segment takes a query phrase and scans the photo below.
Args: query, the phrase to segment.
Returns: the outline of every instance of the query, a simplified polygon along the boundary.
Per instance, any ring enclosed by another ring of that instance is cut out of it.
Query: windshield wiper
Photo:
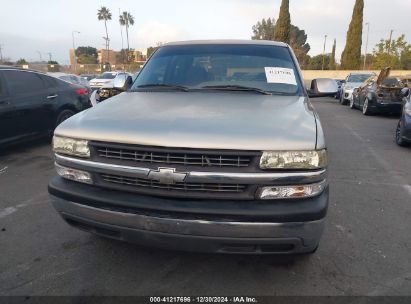
[[[219,90],[238,91],[250,91],[255,92],[266,95],[272,95],[272,93],[263,90],[258,88],[244,86],[238,85],[214,85],[210,86],[205,86],[200,88],[203,89],[210,89]]]
[[[170,89],[174,89],[186,92],[190,91],[188,90],[190,89],[184,86],[177,85],[171,84],[158,84],[152,83],[154,84],[146,84],[137,86],[137,88],[161,88]]]

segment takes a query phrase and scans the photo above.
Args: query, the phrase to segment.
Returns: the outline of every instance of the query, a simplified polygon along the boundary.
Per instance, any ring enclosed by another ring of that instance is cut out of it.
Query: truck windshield
[[[267,45],[227,44],[193,45],[168,46],[162,47],[155,53],[147,63],[134,83],[132,90],[138,90],[149,87],[158,88],[177,86],[195,90],[200,89],[229,89],[233,90],[237,89],[252,88],[275,94],[298,94],[301,90],[301,82],[298,71],[292,58],[289,49],[279,46]]]

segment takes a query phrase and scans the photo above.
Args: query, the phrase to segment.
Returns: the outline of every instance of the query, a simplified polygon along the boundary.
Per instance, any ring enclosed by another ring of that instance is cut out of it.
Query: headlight
[[[311,151],[265,151],[261,157],[260,162],[260,168],[263,169],[317,169],[326,167],[328,162],[327,159],[327,154],[326,150],[315,150]]]
[[[58,136],[54,136],[53,141],[53,151],[56,153],[71,155],[81,157],[90,157],[90,152],[87,140],[82,140],[63,137]]]
[[[264,200],[275,199],[280,199],[303,198],[307,198],[317,196],[323,192],[327,185],[327,181],[325,180],[318,183],[304,185],[286,186],[268,186],[259,188],[257,192],[257,198]]]
[[[65,167],[60,165],[56,163],[55,165],[58,175],[66,179],[67,179],[83,183],[91,184],[93,183],[92,178],[89,172],[84,171]]]

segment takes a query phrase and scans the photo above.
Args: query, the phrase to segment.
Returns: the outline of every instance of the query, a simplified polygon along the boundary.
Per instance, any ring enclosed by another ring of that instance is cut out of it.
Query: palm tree
[[[127,46],[127,58],[128,60],[130,48],[129,45],[129,37],[128,32],[129,26],[135,25],[134,24],[134,17],[128,12],[124,11],[120,17],[119,16],[119,21],[121,25],[126,27]]]
[[[112,16],[110,11],[109,10],[109,9],[104,6],[102,6],[98,11],[97,15],[99,21],[103,20],[105,25],[106,36],[105,40],[106,42],[106,46],[107,56],[109,56],[109,51],[108,53],[109,47],[109,40],[107,26],[107,22],[109,19],[110,21]],[[109,57],[108,60],[109,62]]]

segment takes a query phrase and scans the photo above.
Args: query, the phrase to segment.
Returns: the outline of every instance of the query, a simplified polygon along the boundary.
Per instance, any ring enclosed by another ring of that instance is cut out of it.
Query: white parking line
[[[411,197],[411,186],[409,185],[403,185],[402,187],[408,192]]]
[[[0,212],[0,218],[3,218],[7,216],[12,214],[17,211],[17,208],[13,207],[8,207],[6,208],[1,211]]]
[[[47,198],[49,194],[45,193],[43,193],[39,195],[21,203],[16,206],[7,207],[1,210],[0,211],[0,218],[4,218],[18,211],[18,209],[24,208],[30,206],[42,204],[49,202],[43,198]]]
[[[392,171],[390,164],[382,157],[369,145],[368,145],[366,140],[357,132],[349,125],[344,122],[342,122],[342,124],[345,128],[349,130],[352,135],[357,138],[360,142],[364,144],[365,147],[368,151],[386,172],[392,177],[393,181],[399,184],[405,190],[407,194],[411,196],[411,186],[407,184],[402,184],[403,182],[403,178],[397,174],[398,173]]]

